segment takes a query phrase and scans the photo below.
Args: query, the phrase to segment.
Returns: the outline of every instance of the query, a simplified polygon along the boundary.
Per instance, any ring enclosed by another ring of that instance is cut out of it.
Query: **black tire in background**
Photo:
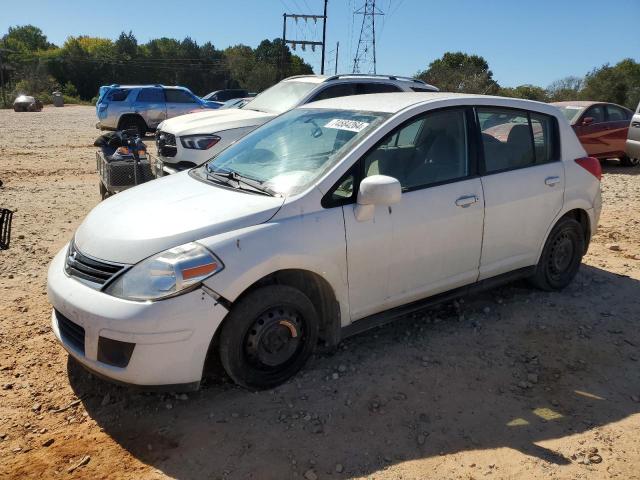
[[[629,167],[636,167],[640,165],[640,158],[634,158],[625,155],[625,156],[621,157],[620,159],[620,163],[622,166]]]
[[[585,237],[582,225],[573,218],[563,217],[552,229],[546,242],[534,274],[530,280],[536,287],[548,291],[561,290],[570,283],[578,272],[585,250]]]
[[[313,352],[318,341],[319,319],[315,308],[307,296],[293,287],[281,285],[269,285],[252,291],[238,301],[233,307],[225,320],[220,334],[219,353],[222,365],[229,376],[238,384],[249,389],[258,390],[272,388],[286,381],[299,371]]]

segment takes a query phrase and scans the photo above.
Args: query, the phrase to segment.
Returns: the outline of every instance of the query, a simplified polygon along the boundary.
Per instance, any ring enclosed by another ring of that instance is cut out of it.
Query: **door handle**
[[[635,121],[631,123],[632,127],[636,128],[640,128],[640,122]]]
[[[475,195],[466,195],[468,196],[463,196],[458,198],[455,202],[456,206],[460,207],[465,208],[475,203],[479,200],[477,196]]]
[[[554,186],[560,182],[560,177],[558,176],[550,176],[545,179],[545,183],[546,185],[551,187]]]

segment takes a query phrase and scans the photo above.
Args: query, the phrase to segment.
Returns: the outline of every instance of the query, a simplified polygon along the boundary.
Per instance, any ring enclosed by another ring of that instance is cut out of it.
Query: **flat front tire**
[[[315,307],[306,295],[292,287],[281,285],[270,285],[253,290],[235,304],[223,325],[220,336],[219,351],[222,365],[229,376],[239,385],[254,390],[260,390],[274,387],[286,381],[299,371],[313,352],[318,340],[319,320]]]
[[[582,226],[579,222],[572,218],[565,217],[559,220],[550,233],[531,281],[538,288],[548,291],[561,290],[573,280],[579,269],[585,249],[585,238]]]

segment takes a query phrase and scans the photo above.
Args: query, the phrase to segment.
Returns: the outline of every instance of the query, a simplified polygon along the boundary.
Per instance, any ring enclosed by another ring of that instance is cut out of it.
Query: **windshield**
[[[316,83],[292,81],[283,81],[264,91],[253,99],[250,106],[244,108],[269,113],[279,114],[291,109],[298,105],[303,98],[313,89],[318,85]]]
[[[562,112],[565,117],[570,123],[574,120],[578,118],[580,114],[584,111],[585,107],[581,106],[563,105],[556,105]]]
[[[234,174],[257,183],[262,187],[276,194],[293,194],[301,192],[337,163],[342,156],[359,140],[389,116],[388,114],[339,110],[309,109],[295,109],[280,116],[261,127],[223,151],[195,172],[203,179],[212,174]]]

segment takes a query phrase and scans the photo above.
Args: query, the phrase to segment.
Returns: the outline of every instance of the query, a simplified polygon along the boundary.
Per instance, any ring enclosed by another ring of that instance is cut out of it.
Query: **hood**
[[[94,208],[85,219],[76,232],[74,241],[81,252],[98,259],[111,262],[133,264],[158,252],[186,243],[230,231],[266,222],[277,212],[284,202],[284,198],[254,194],[202,182],[190,177],[188,171],[154,180],[125,191],[107,199]]]
[[[206,110],[199,112],[178,116],[164,121],[159,125],[158,129],[172,134],[176,136],[195,134],[210,134],[226,130],[247,127],[253,127],[258,126],[266,122],[276,115],[245,109],[220,109],[218,110]]]

